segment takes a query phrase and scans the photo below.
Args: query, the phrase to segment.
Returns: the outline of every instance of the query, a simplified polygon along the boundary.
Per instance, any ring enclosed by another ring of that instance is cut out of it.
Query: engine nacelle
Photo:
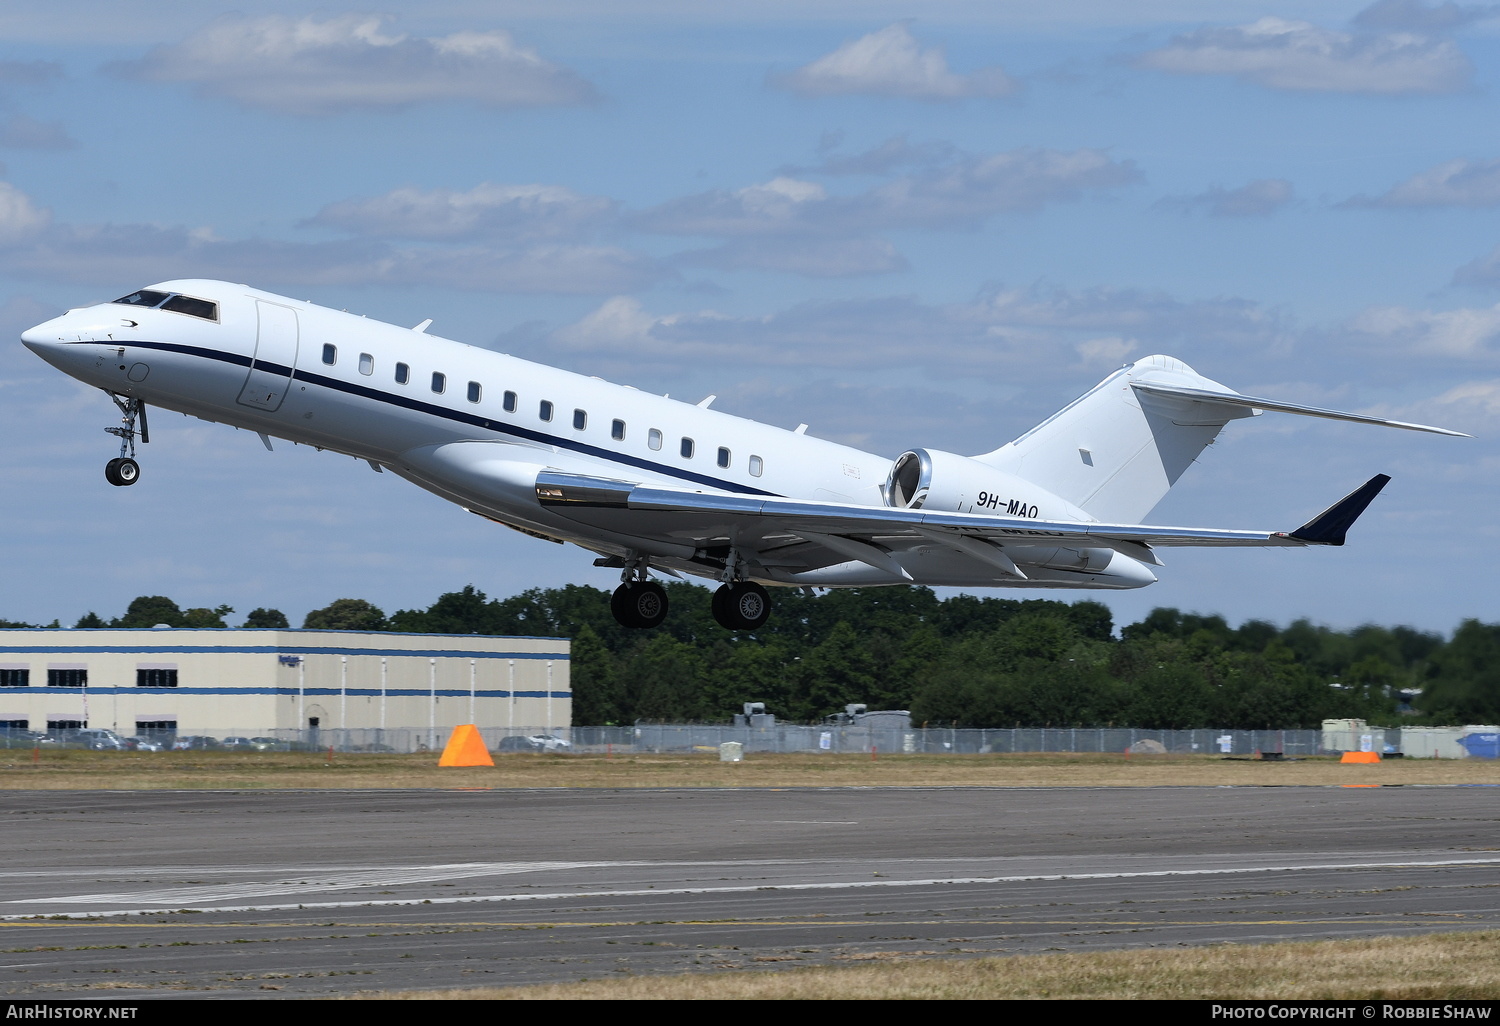
[[[1088,515],[1055,495],[1014,475],[994,468],[974,459],[938,450],[915,449],[905,453],[896,460],[883,489],[887,505],[898,508],[1001,515],[1033,520],[1090,521]]]

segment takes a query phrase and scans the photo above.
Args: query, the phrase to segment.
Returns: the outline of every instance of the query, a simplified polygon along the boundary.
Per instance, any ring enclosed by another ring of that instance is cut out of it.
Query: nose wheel
[[[133,459],[126,457],[111,459],[106,465],[105,472],[106,480],[111,484],[117,486],[128,486],[133,484],[139,479],[140,471],[138,463]]]
[[[149,436],[145,404],[138,399],[118,395],[110,392],[110,397],[122,414],[121,426],[105,428],[107,432],[120,438],[120,456],[107,462],[105,470],[106,481],[115,486],[132,486],[140,477],[140,468],[135,459],[135,439],[138,434],[143,444],[149,442]]]

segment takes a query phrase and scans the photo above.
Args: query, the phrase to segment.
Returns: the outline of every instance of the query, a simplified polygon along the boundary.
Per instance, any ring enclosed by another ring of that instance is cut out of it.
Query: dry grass
[[[1119,951],[956,960],[912,960],[895,957],[870,966],[615,979],[525,987],[364,994],[356,997],[387,999],[508,999],[531,1000],[586,999],[830,999],[1249,999],[1439,1000],[1500,998],[1500,931],[1353,940]]]
[[[611,788],[667,787],[968,786],[1020,787],[1500,784],[1500,762],[1485,760],[1394,760],[1372,765],[1343,765],[1332,759],[1279,762],[1225,760],[1216,756],[1030,755],[899,755],[749,754],[741,764],[719,763],[714,753],[643,755],[500,755],[494,768],[446,769],[437,767],[437,753],[389,755],[291,753],[42,751],[36,763],[30,750],[0,750],[0,790],[347,788]]]

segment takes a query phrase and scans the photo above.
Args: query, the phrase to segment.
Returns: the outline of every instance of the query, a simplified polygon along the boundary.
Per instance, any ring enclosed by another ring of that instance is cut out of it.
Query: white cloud
[[[718,236],[796,236],[819,235],[856,236],[887,228],[968,228],[985,218],[1002,212],[1037,209],[1048,203],[1076,200],[1085,190],[1112,188],[1136,182],[1140,177],[1132,161],[1117,161],[1099,149],[1067,150],[1021,149],[993,154],[962,155],[923,172],[901,177],[854,196],[833,196],[819,184],[786,177],[731,192],[719,190],[673,200],[631,218],[641,229],[666,234]]]
[[[552,185],[515,185],[484,183],[469,190],[399,188],[377,197],[339,202],[325,207],[307,223],[374,237],[426,239],[468,239],[486,237],[514,239],[569,237],[599,226],[611,218],[616,204],[604,197],[584,197],[564,187]]]
[[[1162,205],[1182,207],[1189,210],[1201,210],[1214,217],[1266,217],[1290,203],[1294,197],[1293,184],[1283,179],[1258,179],[1236,189],[1227,189],[1217,186],[1195,196],[1162,201]]]
[[[1205,28],[1173,39],[1168,46],[1139,55],[1139,65],[1174,73],[1232,75],[1269,87],[1284,90],[1375,94],[1446,93],[1465,88],[1472,69],[1467,59],[1451,41],[1408,32],[1346,34],[1328,30],[1309,23],[1268,17],[1245,26]]]
[[[36,207],[29,196],[9,183],[0,181],[0,244],[11,245],[24,242],[38,235],[50,222],[50,212]]]
[[[1249,302],[1226,300],[1186,303],[1158,294],[1099,289],[1074,292],[1058,289],[996,290],[969,303],[935,306],[904,296],[800,304],[765,316],[731,316],[712,311],[653,314],[634,298],[616,296],[579,321],[550,333],[544,347],[590,354],[591,366],[607,364],[606,373],[630,376],[647,364],[669,369],[688,364],[839,369],[865,372],[876,369],[953,373],[1010,381],[1019,370],[1038,382],[1113,366],[1137,352],[1170,351],[1192,360],[1194,352],[1212,351],[1222,361],[1227,346],[1242,347],[1262,356],[1282,342],[1282,325]]]
[[[922,47],[904,23],[897,23],[853,41],[791,73],[773,78],[774,83],[805,96],[851,95],[860,94],[935,100],[952,100],[972,96],[1007,96],[1019,89],[1017,83],[996,66],[966,76],[951,72],[941,47]]]
[[[308,115],[445,100],[467,100],[498,108],[550,106],[582,103],[595,98],[592,87],[571,71],[548,62],[503,31],[465,32],[430,38],[385,34],[381,15],[350,14],[319,21],[309,17],[294,19],[277,15],[255,18],[227,14],[175,45],[156,47],[141,61],[118,66],[122,73],[151,81],[193,83],[203,92],[278,111]]]
[[[1500,160],[1475,161],[1456,159],[1438,165],[1415,175],[1374,199],[1360,196],[1345,202],[1344,206],[1395,207],[1454,206],[1477,208],[1500,205]]]
[[[1463,308],[1445,311],[1427,311],[1395,306],[1369,308],[1350,320],[1348,326],[1358,344],[1377,346],[1413,356],[1430,356],[1468,361],[1492,359],[1500,354],[1500,305],[1486,308]]]

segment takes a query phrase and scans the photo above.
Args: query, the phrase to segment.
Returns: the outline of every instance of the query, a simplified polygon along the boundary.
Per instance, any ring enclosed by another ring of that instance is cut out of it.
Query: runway
[[[889,959],[1373,935],[1492,927],[1500,922],[1500,804],[1496,788],[1164,788],[943,789],[3,792],[0,802],[0,992],[7,996],[126,998],[323,996],[361,990],[505,985],[641,974],[859,964]]]

